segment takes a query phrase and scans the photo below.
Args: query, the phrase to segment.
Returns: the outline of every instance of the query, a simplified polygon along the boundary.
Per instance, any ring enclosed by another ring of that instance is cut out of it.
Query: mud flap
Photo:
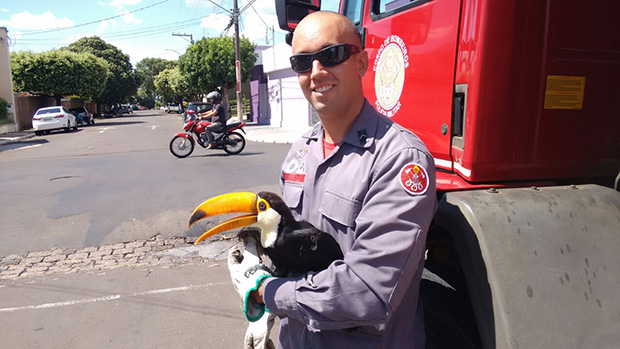
[[[553,348],[576,347],[592,348],[615,347],[620,343],[620,258],[620,193],[611,189],[594,185],[584,186],[504,189],[468,191],[448,193],[441,200],[434,223],[451,233],[468,288],[483,346],[490,348]]]

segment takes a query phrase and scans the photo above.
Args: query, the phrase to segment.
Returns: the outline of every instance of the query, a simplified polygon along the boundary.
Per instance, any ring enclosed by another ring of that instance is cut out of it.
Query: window
[[[383,14],[388,15],[392,13],[407,9],[430,1],[431,0],[376,0],[373,4],[373,15],[381,15]]]
[[[356,26],[359,29],[361,25],[362,10],[363,0],[345,0],[343,7],[343,14],[351,20]]]

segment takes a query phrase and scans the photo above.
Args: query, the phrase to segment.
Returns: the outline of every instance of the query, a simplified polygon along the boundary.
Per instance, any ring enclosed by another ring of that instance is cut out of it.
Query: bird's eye
[[[258,208],[261,212],[266,210],[270,207],[269,206],[266,201],[262,200],[258,203]]]

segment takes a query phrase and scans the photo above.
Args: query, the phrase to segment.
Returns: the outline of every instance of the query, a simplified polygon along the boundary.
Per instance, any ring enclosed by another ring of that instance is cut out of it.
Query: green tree
[[[177,61],[172,61],[159,58],[145,58],[136,64],[136,72],[140,79],[141,84],[138,90],[138,99],[141,104],[150,108],[154,107],[155,102],[158,98],[154,83],[155,77],[165,69],[177,67]]]
[[[156,76],[154,80],[154,84],[156,92],[165,103],[180,102],[189,94],[189,85],[187,80],[181,73],[177,67],[170,69],[165,69]]]
[[[76,95],[86,99],[96,99],[102,94],[108,77],[108,65],[104,60],[89,53],[77,53],[64,50],[51,50],[46,52],[36,53],[28,51],[11,52],[11,63],[14,87],[15,90],[50,96],[56,99],[57,105],[60,105],[60,99],[67,95]]]
[[[97,102],[109,104],[125,102],[136,95],[140,80],[133,69],[129,57],[116,47],[106,42],[97,36],[82,38],[71,44],[67,48],[68,50],[79,53],[86,52],[90,53],[105,60],[108,64],[109,70],[108,81],[103,92]]]
[[[186,77],[189,84],[191,93],[200,94],[205,94],[219,87],[227,103],[227,90],[236,86],[235,49],[234,39],[231,37],[216,37],[214,38],[204,38],[190,46],[185,53],[179,57],[179,68],[182,74]],[[255,45],[250,42],[247,38],[243,37],[239,40],[240,48],[240,57],[241,75],[242,81],[247,81],[251,76],[251,69],[255,65],[257,58],[255,51]]]

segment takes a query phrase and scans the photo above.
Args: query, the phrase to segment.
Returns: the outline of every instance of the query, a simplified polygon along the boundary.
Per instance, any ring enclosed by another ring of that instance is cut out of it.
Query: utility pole
[[[177,36],[181,37],[187,41],[188,40],[184,38],[188,36],[190,37],[190,41],[188,41],[192,44],[194,43],[193,40],[193,36],[192,34],[188,34],[172,33],[172,36]]]
[[[242,109],[243,107],[241,93],[241,78],[240,55],[239,32],[239,19],[240,13],[238,7],[238,1],[234,0],[233,17],[234,26],[235,32],[235,57],[236,79],[236,85],[237,107],[237,113],[238,121],[242,123]]]

